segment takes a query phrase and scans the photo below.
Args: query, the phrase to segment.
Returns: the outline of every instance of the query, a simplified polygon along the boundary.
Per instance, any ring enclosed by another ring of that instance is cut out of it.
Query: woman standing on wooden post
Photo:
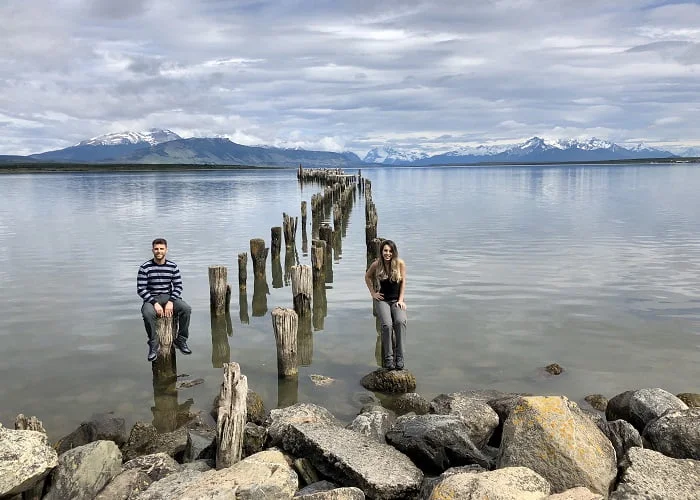
[[[404,298],[406,278],[406,267],[404,261],[398,257],[398,251],[395,243],[390,240],[384,240],[381,247],[381,254],[368,268],[365,275],[365,281],[373,299],[375,311],[381,324],[382,362],[383,368],[390,370],[396,369],[400,370],[404,368],[404,343],[407,320]]]

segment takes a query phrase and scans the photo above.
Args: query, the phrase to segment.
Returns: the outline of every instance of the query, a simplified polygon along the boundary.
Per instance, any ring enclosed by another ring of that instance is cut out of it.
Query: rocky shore
[[[98,499],[102,500],[215,499],[387,500],[392,499],[572,499],[700,499],[700,394],[686,393],[676,396],[656,387],[624,392],[607,401],[601,396],[587,398],[592,408],[581,408],[565,396],[511,394],[488,390],[472,390],[440,395],[429,402],[415,392],[415,380],[410,373],[378,370],[364,378],[362,384],[376,391],[400,393],[386,409],[372,391],[367,393],[355,419],[345,426],[327,409],[305,402],[267,412],[258,395],[249,390],[241,461],[216,471],[216,402],[211,411],[190,411],[183,425],[170,433],[160,433],[149,423],[138,422],[127,432],[124,418],[111,414],[95,415],[52,446],[39,420],[19,415],[14,430],[0,426],[0,499]]]

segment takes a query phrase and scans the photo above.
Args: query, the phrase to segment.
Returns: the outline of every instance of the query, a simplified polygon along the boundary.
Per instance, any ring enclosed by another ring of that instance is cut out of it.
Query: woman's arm
[[[401,309],[406,309],[406,305],[404,301],[405,288],[406,282],[406,268],[404,260],[399,260],[399,267],[401,274],[402,279],[400,285],[399,296],[397,304]]]
[[[379,300],[383,300],[383,295],[379,292],[374,290],[374,286],[373,282],[376,271],[377,261],[375,260],[370,266],[367,270],[365,276],[365,282],[368,289],[373,299]]]

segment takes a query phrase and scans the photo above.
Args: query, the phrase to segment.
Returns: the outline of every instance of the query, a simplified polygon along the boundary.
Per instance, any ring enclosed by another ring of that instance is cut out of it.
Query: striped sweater
[[[152,259],[143,263],[139,269],[137,279],[137,292],[144,302],[155,303],[158,295],[165,294],[170,295],[171,299],[180,299],[183,287],[180,271],[177,265],[173,261],[166,260],[164,264],[159,265]]]

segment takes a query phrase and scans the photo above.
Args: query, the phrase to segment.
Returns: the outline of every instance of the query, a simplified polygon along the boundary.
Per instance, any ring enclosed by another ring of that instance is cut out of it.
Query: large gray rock
[[[392,370],[378,369],[364,376],[361,380],[361,385],[368,390],[377,392],[390,394],[407,393],[415,391],[416,387],[416,380],[414,375],[407,370]]]
[[[685,459],[676,459],[668,457],[656,451],[633,447],[628,452],[625,458],[623,469],[617,489],[612,494],[610,498],[616,500],[635,500],[639,499],[658,500],[697,500],[700,489],[700,461]]]
[[[191,469],[184,469],[183,471],[170,475],[159,481],[153,483],[145,490],[133,497],[133,500],[164,500],[183,499],[184,491],[198,479],[203,473],[197,470]],[[227,496],[217,497],[229,500],[235,499],[229,491]],[[201,500],[204,500],[208,497],[202,497]]]
[[[283,448],[293,455],[307,457],[322,474],[341,485],[359,487],[369,497],[378,500],[399,499],[408,498],[417,493],[424,475],[407,457],[390,446],[379,443],[356,432],[332,425],[313,423],[292,424],[283,439]]]
[[[417,497],[419,499],[425,499],[429,498],[435,486],[446,478],[453,475],[463,473],[482,472],[486,472],[486,469],[476,464],[458,467],[453,467],[448,469],[439,476],[425,476],[419,493]]]
[[[385,437],[386,433],[394,423],[396,419],[395,415],[391,411],[376,405],[363,410],[346,428],[353,430],[361,434],[371,438],[381,443],[386,443]]]
[[[427,414],[430,409],[430,404],[424,397],[417,393],[406,393],[390,399],[385,403],[386,407],[394,411],[398,415],[403,415],[410,412],[420,415]]]
[[[58,456],[55,450],[50,446],[46,434],[36,431],[7,429],[0,425],[0,497],[9,496],[28,490],[47,475],[58,463]]]
[[[318,405],[307,403],[299,403],[294,405],[282,408],[272,410],[269,417],[270,421],[268,428],[268,446],[277,446],[281,444],[283,436],[287,433],[291,425],[299,423],[320,423],[334,425],[339,425],[339,423],[333,415],[326,409]]]
[[[524,394],[505,394],[498,397],[496,397],[487,401],[487,403],[497,414],[499,418],[499,424],[495,429],[489,441],[489,444],[496,447],[500,446],[504,422],[506,421],[511,412],[519,403]]]
[[[700,407],[700,394],[696,393],[680,393],[675,395],[686,404],[689,408],[693,408]]]
[[[295,496],[299,500],[365,500],[364,492],[358,488],[352,487],[343,487],[321,492]]]
[[[171,457],[164,453],[157,453],[138,457],[127,462],[122,466],[126,470],[136,470],[147,474],[152,481],[158,481],[166,477],[171,474],[182,471],[182,466]]]
[[[115,416],[112,412],[108,413],[99,413],[93,414],[89,420],[81,423],[76,430],[58,441],[55,447],[59,455],[73,448],[87,444],[99,440],[109,440],[113,441],[120,447],[125,443],[128,437],[124,418]]]
[[[586,488],[582,487],[577,487],[568,490],[564,492],[548,496],[545,500],[604,500],[604,496],[596,493],[592,492]]]
[[[132,428],[128,439],[122,449],[125,462],[131,460],[139,456],[160,453],[166,453],[174,458],[179,457],[183,455],[187,446],[187,437],[188,429],[185,427],[181,427],[172,432],[164,433],[159,433],[157,429],[150,423],[137,422]]]
[[[504,425],[502,441],[498,461],[498,467],[522,466],[530,468],[549,481],[555,494],[580,485],[603,495],[607,495],[617,475],[617,464],[614,448],[608,439],[599,429],[579,408],[575,403],[562,396],[554,397],[523,397],[520,402],[511,412]]]
[[[217,437],[216,430],[212,429],[187,429],[187,441],[183,457],[183,462],[186,463],[202,459],[202,460],[215,459],[216,455],[216,441]]]
[[[247,422],[244,428],[243,442],[242,457],[244,458],[250,456],[263,450],[268,434],[267,428],[256,424],[252,422]]]
[[[638,390],[623,392],[610,399],[605,412],[607,420],[623,419],[629,422],[641,433],[649,422],[659,417],[667,411],[688,409],[687,405],[674,395],[660,388],[646,388]]]
[[[386,434],[387,442],[409,457],[419,467],[426,472],[433,473],[440,473],[451,467],[472,464],[477,464],[488,469],[492,467],[491,461],[472,443],[467,425],[459,415],[429,415],[406,415],[399,417],[394,425]]]
[[[550,492],[550,485],[544,478],[533,471],[523,467],[509,467],[481,473],[468,472],[451,475],[438,483],[434,488],[429,498],[431,500],[481,500],[485,499],[494,500],[539,500],[545,498]]]
[[[467,427],[471,440],[477,448],[481,448],[488,443],[491,436],[499,423],[499,418],[497,413],[491,408],[487,402],[470,392],[460,392],[449,394],[442,394],[433,399],[430,404],[430,413],[445,415],[459,415],[464,421]]]
[[[112,481],[107,484],[95,498],[95,500],[127,500],[134,497],[140,492],[145,491],[153,481],[143,472],[136,470],[126,470],[117,475]]]
[[[336,484],[326,480],[321,480],[308,485],[301,489],[296,492],[295,497],[306,495],[310,495],[316,493],[323,492],[331,490],[338,488]]]
[[[687,410],[671,411],[666,413],[646,426],[644,430],[643,436],[650,444],[651,448],[673,458],[687,458],[700,460],[700,408],[691,408]]]
[[[70,450],[59,456],[58,465],[51,475],[51,486],[44,500],[89,500],[93,499],[103,487],[122,471],[122,456],[116,444],[112,441],[100,440]]]
[[[615,449],[618,464],[619,466],[627,452],[632,447],[642,447],[643,443],[642,438],[637,430],[628,422],[621,419],[611,421],[606,421],[596,422],[598,426],[610,441]]]

